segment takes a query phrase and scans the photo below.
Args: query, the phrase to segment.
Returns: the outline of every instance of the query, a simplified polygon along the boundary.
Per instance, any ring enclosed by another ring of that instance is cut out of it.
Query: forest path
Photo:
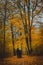
[[[43,56],[25,56],[21,58],[19,58],[12,56],[14,57],[5,58],[2,60],[0,60],[0,65],[43,65]]]

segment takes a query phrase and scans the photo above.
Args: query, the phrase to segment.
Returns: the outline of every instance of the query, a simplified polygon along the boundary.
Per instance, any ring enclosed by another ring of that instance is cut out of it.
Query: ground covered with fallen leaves
[[[43,65],[43,56],[23,56],[22,58],[18,58],[14,56],[12,57],[1,59],[0,60],[0,65]]]

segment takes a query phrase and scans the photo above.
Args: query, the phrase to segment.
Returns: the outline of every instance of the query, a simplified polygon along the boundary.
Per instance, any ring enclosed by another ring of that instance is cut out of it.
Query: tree
[[[0,23],[1,23],[1,30],[0,31],[3,29],[3,41],[4,41],[4,44],[3,45],[4,47],[3,47],[3,53],[5,53],[5,47],[6,47],[6,43],[8,43],[8,39],[9,39],[9,37],[8,36],[11,36],[10,38],[12,39],[10,41],[12,41],[12,46],[13,46],[13,53],[14,53],[14,50],[15,49],[14,46],[16,42],[15,42],[15,40],[17,41],[18,39],[20,40],[19,38],[21,34],[18,33],[20,32],[20,26],[19,25],[21,25],[21,21],[22,21],[22,27],[23,27],[24,33],[25,34],[26,45],[27,45],[28,54],[30,53],[31,54],[32,51],[32,38],[31,38],[31,30],[32,30],[32,25],[33,25],[34,12],[36,10],[37,4],[34,3],[37,3],[36,0],[34,2],[33,1],[32,2],[30,0],[13,0],[13,1],[12,0],[9,0],[9,1],[7,0],[4,1],[4,0],[3,0],[0,2],[0,12],[1,12]],[[18,28],[16,30],[19,28],[19,30],[17,32],[16,31],[14,31],[15,26]],[[9,35],[7,32],[10,27],[10,33],[11,35]],[[32,22],[30,18],[32,18]],[[15,20],[15,18],[18,20]],[[6,26],[6,24],[9,24]],[[7,26],[10,26],[7,28]],[[10,44],[11,42],[9,42]],[[12,23],[11,20],[12,20]],[[6,38],[7,38],[7,41]],[[14,22],[14,21],[16,21]],[[18,24],[19,23],[19,25]],[[3,28],[3,27],[5,27]],[[32,5],[32,6],[31,6]],[[17,18],[18,18],[18,19]],[[14,20],[13,19],[14,19]],[[18,21],[19,21],[19,22]],[[18,23],[17,23],[18,22]],[[16,24],[15,24],[16,23]],[[16,24],[17,24],[17,25]],[[7,34],[6,34],[7,33]],[[7,36],[8,35],[8,36]],[[15,38],[14,38],[15,37]],[[5,54],[4,55],[5,55]]]
[[[22,0],[24,1],[18,0],[17,3],[20,13],[21,16],[24,29],[25,37],[28,50],[28,54],[31,53],[32,49],[32,45],[31,40],[32,42],[31,35],[31,31],[33,22],[34,14],[33,12],[36,10],[37,4],[36,5],[37,1],[32,1],[32,2],[29,0]],[[30,10],[30,6],[32,10],[32,16],[31,15]],[[30,17],[32,17],[32,19],[32,20],[31,22]],[[22,3],[22,4],[21,5],[21,3]],[[31,5],[31,3],[32,3],[32,4]]]
[[[11,2],[10,2],[7,0],[3,1],[2,0],[0,4],[1,12],[2,20],[1,18],[2,22],[1,21],[2,25],[1,26],[5,27],[3,29],[4,33],[4,37],[3,40],[4,38],[3,47],[3,53],[5,57],[6,54],[5,53],[6,41],[6,31],[7,33],[6,29],[7,25],[6,27],[7,22],[10,22],[8,21],[10,16],[12,13],[10,13],[14,10],[12,8],[14,7],[9,8],[11,9],[8,8],[12,5]],[[11,26],[11,29],[12,33],[11,31],[13,37],[13,35],[12,31],[13,33],[12,27],[14,26]],[[13,38],[12,40],[12,45],[13,43]],[[10,24],[12,25],[11,22]],[[13,47],[14,47],[14,46],[13,45]],[[14,49],[13,48],[13,50],[14,50]]]

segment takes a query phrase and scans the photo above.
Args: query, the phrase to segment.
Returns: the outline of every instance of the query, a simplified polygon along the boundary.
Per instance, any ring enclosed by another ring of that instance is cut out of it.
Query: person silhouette
[[[22,52],[18,47],[17,49],[17,57],[20,58],[22,57]]]

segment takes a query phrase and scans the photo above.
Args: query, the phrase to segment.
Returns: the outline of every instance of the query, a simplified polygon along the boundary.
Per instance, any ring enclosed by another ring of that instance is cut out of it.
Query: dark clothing
[[[20,58],[22,57],[22,51],[18,49],[17,50],[17,57]]]

